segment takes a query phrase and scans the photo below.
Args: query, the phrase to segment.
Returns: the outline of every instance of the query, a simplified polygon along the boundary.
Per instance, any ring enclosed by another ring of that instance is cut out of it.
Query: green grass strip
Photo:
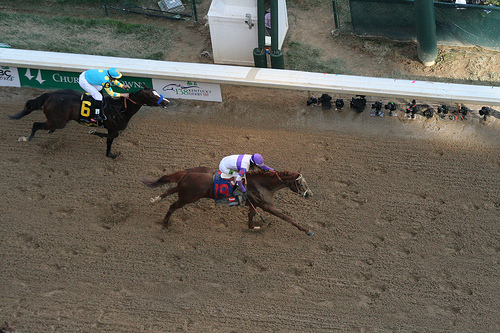
[[[10,13],[0,13],[0,43],[7,43],[13,48],[47,51],[122,57],[146,59],[162,60],[171,46],[168,29],[151,25],[134,24],[108,19],[99,20],[64,17],[46,17],[37,15]]]
[[[287,68],[292,70],[336,74],[352,74],[346,67],[346,63],[344,60],[336,58],[332,58],[324,60],[321,58],[323,50],[298,42],[290,42],[288,51],[286,53],[286,60]]]

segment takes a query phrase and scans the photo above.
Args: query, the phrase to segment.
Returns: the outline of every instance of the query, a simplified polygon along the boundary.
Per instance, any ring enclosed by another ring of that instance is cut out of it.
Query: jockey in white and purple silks
[[[275,170],[265,165],[263,158],[260,154],[244,154],[242,155],[231,155],[223,158],[219,165],[219,169],[222,173],[221,177],[224,179],[228,179],[236,177],[236,182],[241,191],[245,194],[246,190],[242,183],[242,180],[246,173],[251,167],[256,166],[263,170],[268,171],[273,171]]]
[[[122,94],[112,91],[111,85],[126,89],[131,87],[122,83],[117,80],[123,76],[116,68],[111,68],[107,70],[97,69],[93,69],[85,71],[79,76],[79,83],[82,88],[93,97],[96,102],[96,106],[95,110],[96,116],[96,120],[105,120],[106,117],[100,115],[100,110],[102,107],[102,98],[101,90],[106,91],[111,97],[129,97],[129,93],[122,93]]]

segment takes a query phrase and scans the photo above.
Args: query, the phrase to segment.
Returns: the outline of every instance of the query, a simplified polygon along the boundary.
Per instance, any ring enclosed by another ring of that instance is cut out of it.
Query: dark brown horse
[[[313,235],[314,232],[301,226],[295,222],[288,216],[278,210],[272,203],[274,192],[286,187],[304,197],[313,196],[303,176],[297,172],[282,171],[278,172],[266,172],[261,170],[248,172],[246,176],[246,185],[248,197],[246,204],[249,208],[248,215],[248,226],[250,229],[259,228],[254,225],[253,219],[256,213],[256,208],[259,207],[268,212],[290,223],[308,235]],[[161,195],[151,199],[151,202],[156,202],[174,193],[178,193],[178,199],[170,207],[163,221],[164,228],[168,228],[171,225],[170,218],[173,212],[187,204],[192,203],[202,198],[209,198],[216,199],[213,192],[214,184],[214,175],[217,170],[205,167],[197,167],[165,175],[155,181],[141,180],[147,186],[153,188],[172,183],[177,183],[177,186],[171,188]]]
[[[72,120],[80,122],[85,109],[82,105],[82,93],[71,89],[65,89],[42,94],[41,96],[27,101],[23,110],[15,115],[9,117],[13,119],[19,119],[38,109],[43,109],[47,122],[34,122],[31,133],[27,140],[32,140],[37,130],[47,130],[51,133],[58,129],[64,128],[69,121]],[[107,145],[106,156],[116,159],[116,155],[111,153],[111,147],[114,139],[119,136],[119,131],[124,130],[127,126],[129,121],[139,110],[144,105],[166,107],[170,102],[154,90],[143,84],[143,89],[130,94],[129,98],[122,97],[118,99],[114,99],[109,96],[106,97],[104,102],[107,106],[104,111],[107,117],[103,124],[108,132],[107,134],[97,132],[93,134],[103,137],[107,137]],[[87,114],[91,110],[87,107]]]

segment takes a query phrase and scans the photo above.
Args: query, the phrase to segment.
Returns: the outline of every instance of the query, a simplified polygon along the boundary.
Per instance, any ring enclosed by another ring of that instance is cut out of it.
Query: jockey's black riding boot
[[[103,103],[102,101],[95,101],[95,106],[96,104],[95,111],[96,114],[95,119],[97,121],[103,121],[107,119],[105,115],[104,116]]]

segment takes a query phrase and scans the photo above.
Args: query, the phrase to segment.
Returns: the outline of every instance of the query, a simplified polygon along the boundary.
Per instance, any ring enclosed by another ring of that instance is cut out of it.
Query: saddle
[[[98,126],[97,122],[94,120],[95,114],[95,100],[92,96],[87,93],[81,95],[81,99],[80,116],[78,122],[90,126]],[[101,111],[107,118],[116,122],[120,119],[121,113],[121,101],[110,98],[103,98]]]
[[[213,192],[215,200],[215,204],[219,206],[245,206],[246,202],[246,194],[239,189],[232,183],[232,179],[223,179],[221,176],[221,172],[217,171],[214,175],[214,185]]]

